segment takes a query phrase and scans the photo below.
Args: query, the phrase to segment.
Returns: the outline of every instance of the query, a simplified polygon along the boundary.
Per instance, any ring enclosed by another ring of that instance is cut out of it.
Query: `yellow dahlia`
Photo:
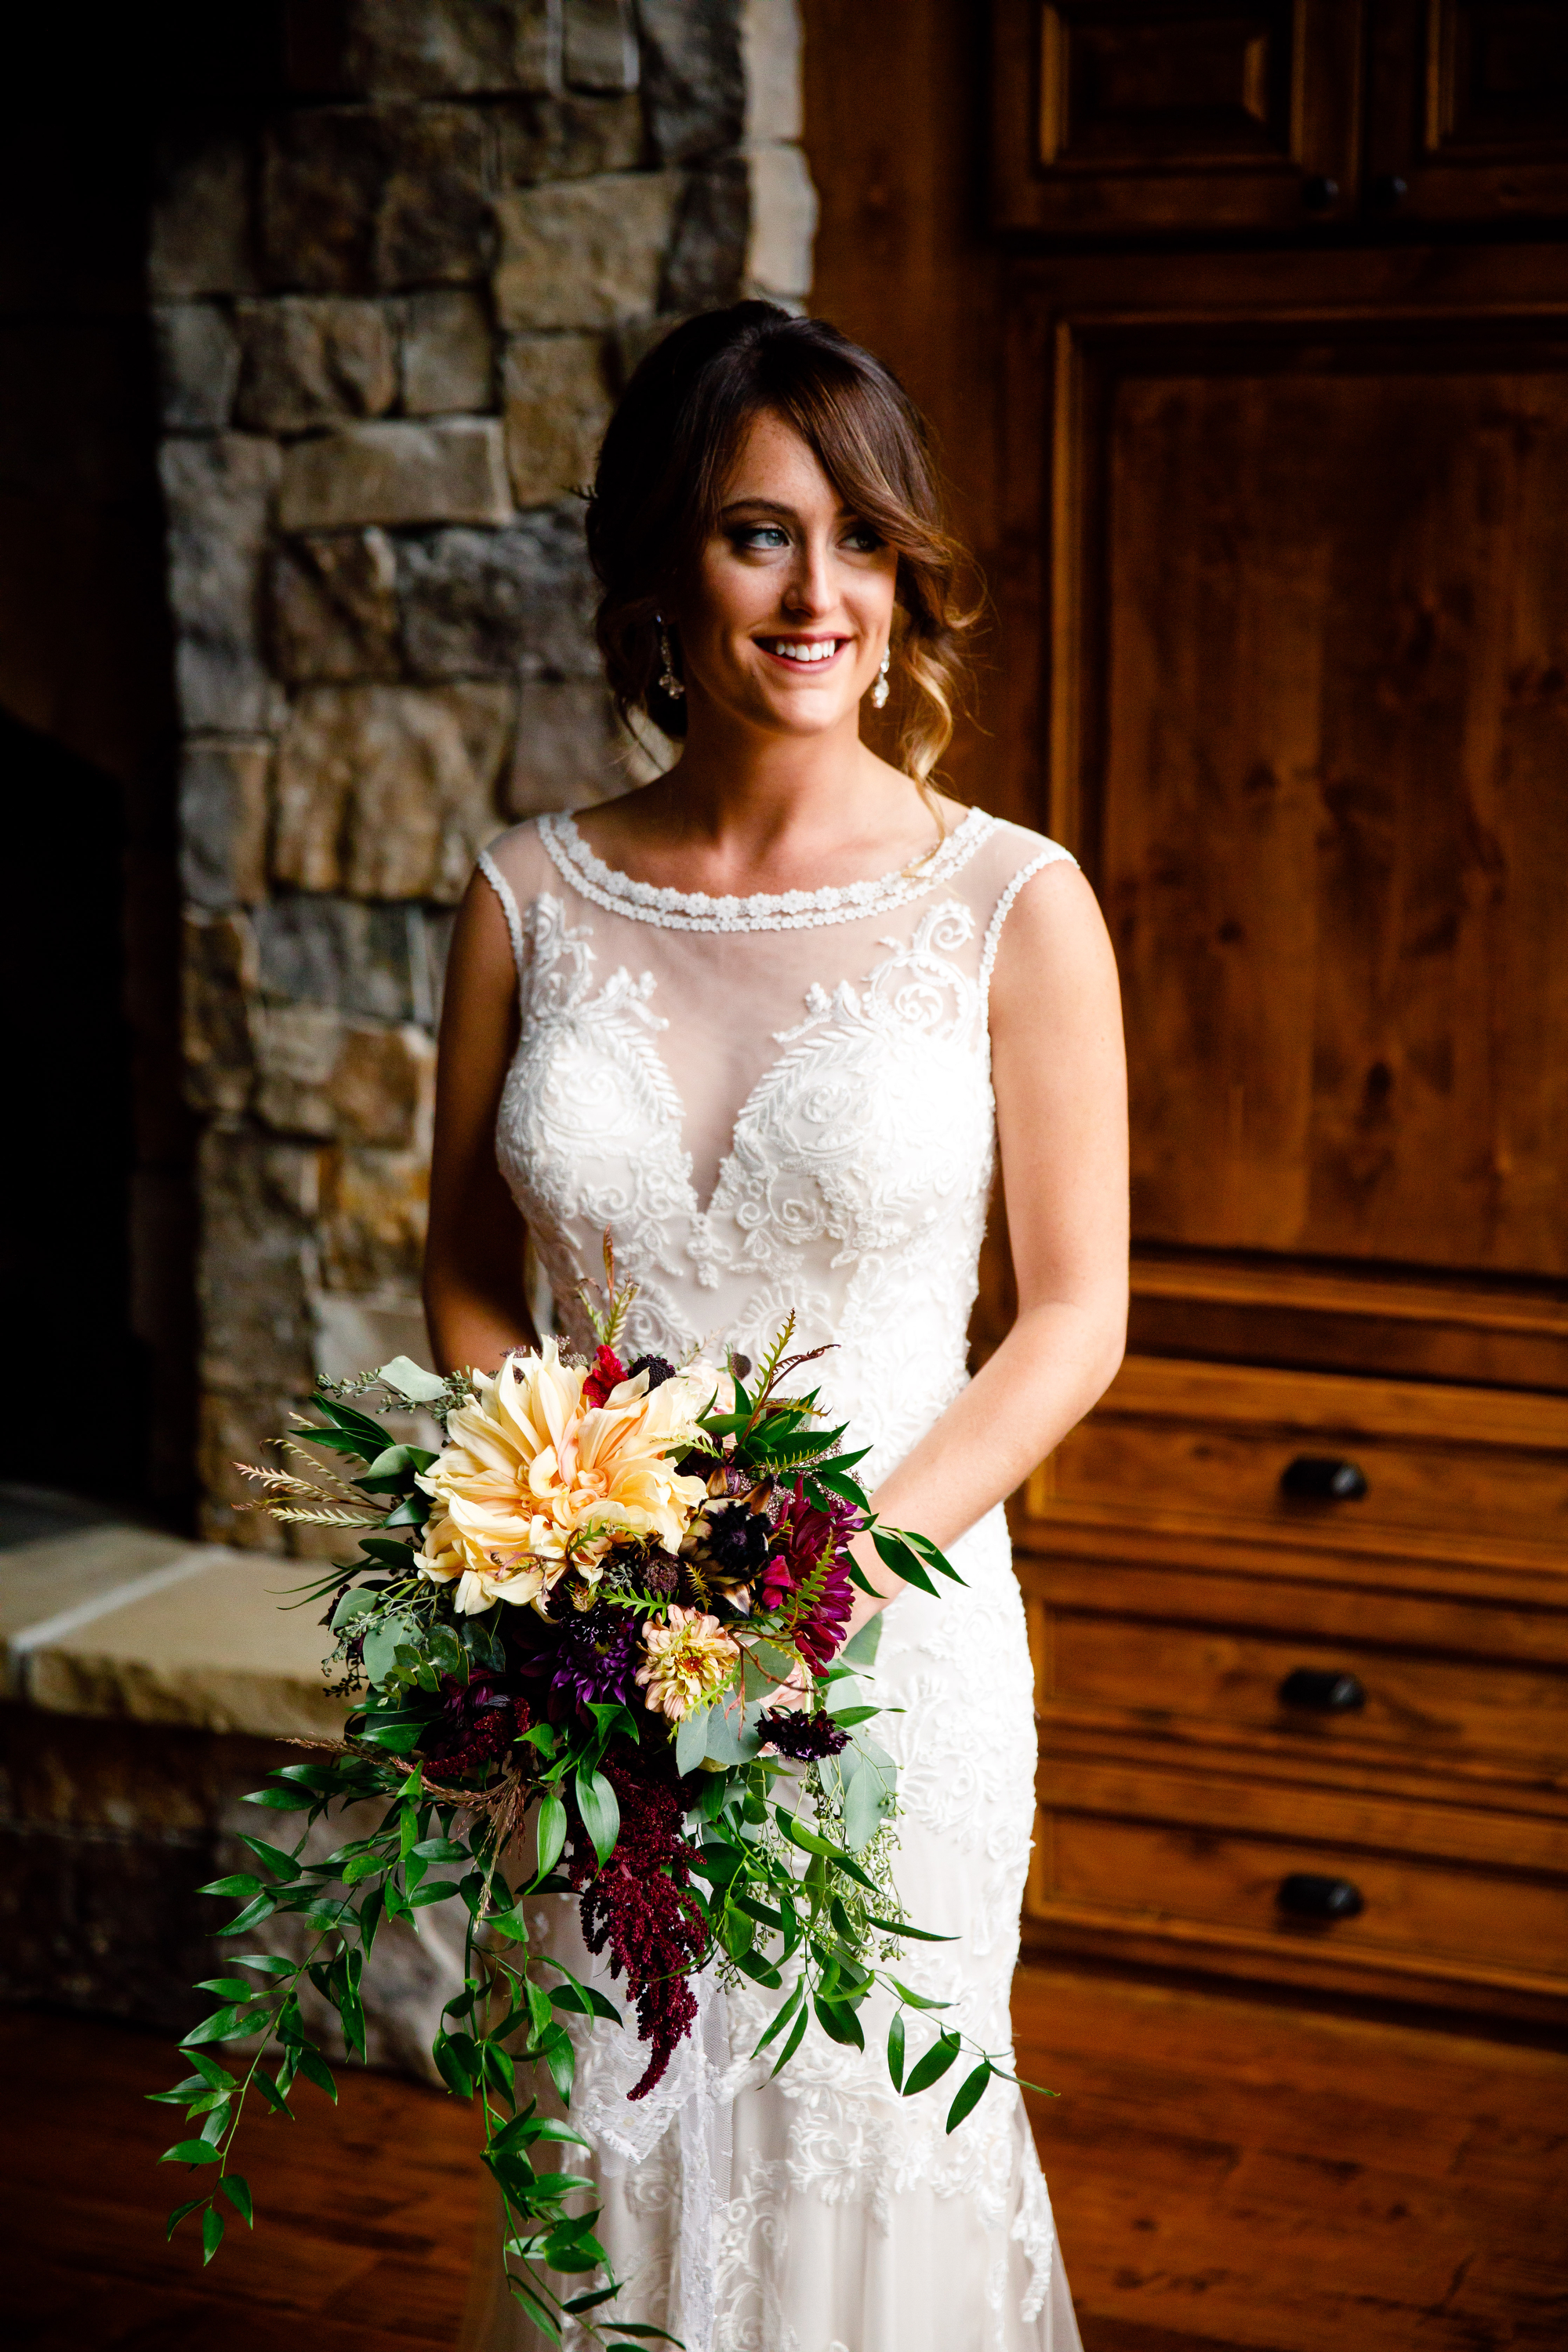
[[[711,1395],[711,1378],[696,1372],[676,1373],[650,1391],[646,1371],[616,1385],[601,1405],[584,1401],[587,1368],[565,1363],[552,1337],[537,1354],[510,1356],[494,1377],[474,1374],[475,1397],[450,1417],[446,1447],[418,1481],[434,1503],[418,1560],[421,1574],[437,1582],[458,1581],[454,1605],[462,1612],[479,1613],[497,1600],[535,1603],[572,1568],[590,1584],[597,1580],[605,1554],[618,1538],[651,1539],[673,1554],[707,1490],[703,1478],[678,1475],[673,1463],[698,1437],[697,1420]]]
[[[715,1616],[672,1605],[664,1624],[649,1623],[644,1631],[646,1664],[637,1670],[635,1679],[643,1687],[647,1708],[678,1722],[694,1707],[708,1703],[727,1680],[741,1653]]]

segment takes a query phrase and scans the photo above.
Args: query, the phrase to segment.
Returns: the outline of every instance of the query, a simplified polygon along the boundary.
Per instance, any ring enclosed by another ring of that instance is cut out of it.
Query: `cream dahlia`
[[[458,1581],[454,1604],[460,1612],[478,1613],[495,1601],[536,1602],[572,1568],[589,1585],[596,1580],[605,1553],[616,1539],[652,1540],[672,1554],[707,1492],[703,1478],[678,1475],[673,1463],[700,1436],[696,1422],[712,1392],[711,1376],[679,1371],[650,1391],[646,1371],[616,1384],[600,1404],[584,1397],[587,1369],[563,1362],[555,1339],[549,1338],[539,1353],[510,1356],[494,1377],[474,1374],[475,1397],[449,1418],[447,1445],[418,1481],[434,1503],[418,1559],[421,1574],[437,1582]]]
[[[740,1654],[738,1644],[723,1631],[717,1617],[673,1605],[664,1624],[647,1623],[643,1635],[647,1662],[635,1675],[649,1709],[678,1722],[696,1706],[708,1703],[727,1680]]]

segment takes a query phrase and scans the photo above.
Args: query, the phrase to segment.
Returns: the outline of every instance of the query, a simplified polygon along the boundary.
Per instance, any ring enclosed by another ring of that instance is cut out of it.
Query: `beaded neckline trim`
[[[639,882],[604,863],[588,846],[569,813],[552,814],[537,819],[539,836],[560,874],[584,898],[606,909],[661,927],[693,931],[783,930],[840,923],[895,908],[951,879],[996,825],[997,820],[977,808],[969,811],[930,860],[913,872],[901,869],[874,879],[805,892],[718,897]]]

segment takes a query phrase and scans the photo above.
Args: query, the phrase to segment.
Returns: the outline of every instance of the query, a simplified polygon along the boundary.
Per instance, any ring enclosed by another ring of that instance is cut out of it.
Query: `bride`
[[[481,857],[455,933],[442,1027],[426,1300],[439,1361],[489,1369],[533,1337],[522,1269],[527,1232],[571,1341],[592,1347],[574,1291],[613,1234],[618,1272],[641,1286],[626,1337],[629,1354],[760,1353],[791,1306],[801,1347],[835,1343],[820,1370],[825,1400],[874,1451],[860,1473],[886,1518],[934,1538],[964,1578],[936,1601],[897,1582],[868,1547],[853,1629],[884,1612],[876,1671],[901,1777],[896,1881],[912,1920],[952,1937],[896,1965],[979,2042],[1004,2051],[1034,1807],[1032,1678],[1002,1501],[1102,1393],[1123,1348],[1127,1251],[1124,1097],[1116,974],[1094,898],[1066,851],[933,790],[963,618],[922,423],[888,371],[826,325],[753,301],[688,321],[642,362],[608,430],[587,516],[602,648],[617,705],[682,744],[668,773],[582,818],[546,816],[514,828]],[[1079,2341],[1020,2093],[997,2084],[950,2137],[942,2091],[901,2100],[889,2082],[871,2006],[864,2056],[812,2032],[777,2080],[749,2055],[773,2002],[752,1985],[729,1995],[702,1979],[700,2024],[653,2097],[626,2100],[643,2060],[632,2037],[601,2027],[584,2048],[574,2105],[628,2317],[669,2330],[693,2352],[1075,2352]],[[1010,1335],[971,1381],[964,1360],[983,1226],[998,1153],[1020,1307]],[[528,2352],[545,2342],[505,2292],[498,2250],[480,2258],[465,2341],[477,2352]],[[898,768],[859,740],[859,708],[894,680],[909,710]],[[586,1974],[572,1905],[549,1901],[542,1929]]]

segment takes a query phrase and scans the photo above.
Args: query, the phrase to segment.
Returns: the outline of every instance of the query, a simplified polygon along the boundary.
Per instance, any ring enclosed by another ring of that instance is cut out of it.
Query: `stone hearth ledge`
[[[4,1637],[8,1696],[60,1714],[138,1720],[268,1738],[335,1738],[341,1735],[346,1703],[328,1695],[321,1664],[329,1643],[316,1606],[287,1607],[293,1588],[319,1570],[314,1564],[216,1545],[196,1545],[137,1528],[109,1523],[0,1551],[0,1636]]]

